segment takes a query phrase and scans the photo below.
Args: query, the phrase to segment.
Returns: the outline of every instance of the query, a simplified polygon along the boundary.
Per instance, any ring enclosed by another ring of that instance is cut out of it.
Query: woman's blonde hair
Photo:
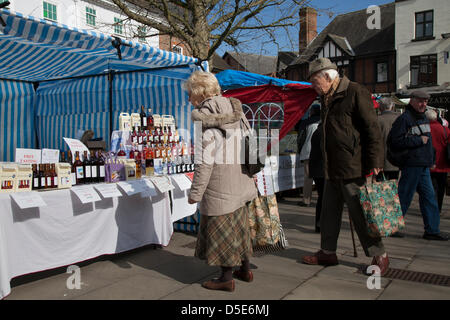
[[[187,90],[190,95],[202,101],[210,97],[218,95],[222,92],[218,81],[214,74],[208,72],[200,71],[194,71],[188,79],[184,84],[184,89]]]

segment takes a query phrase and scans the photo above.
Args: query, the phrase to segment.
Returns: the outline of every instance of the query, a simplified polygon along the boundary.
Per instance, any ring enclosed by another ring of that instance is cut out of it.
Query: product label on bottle
[[[143,127],[146,127],[147,125],[147,118],[146,117],[142,117],[143,123]]]
[[[173,136],[171,136],[173,135],[169,136],[169,142],[172,143],[173,141]]]
[[[71,173],[71,179],[72,185],[76,185],[76,173]]]
[[[76,167],[76,175],[77,179],[83,179],[84,177],[84,172],[83,167],[79,166],[80,167]]]
[[[136,136],[133,136],[132,139],[132,143],[137,143],[138,141]]]
[[[85,178],[90,178],[91,176],[91,166],[86,166],[85,169],[86,173],[85,171]]]
[[[46,183],[47,181],[47,186],[51,186],[51,181],[52,183],[51,179],[53,179],[51,177],[47,177]]]
[[[57,177],[53,177],[54,186],[58,186],[58,181]]]
[[[100,165],[100,177],[103,178],[105,177],[105,168],[103,164],[101,167]]]
[[[138,144],[142,144],[143,140],[142,141],[142,136],[139,136],[138,139]]]
[[[33,188],[35,188],[39,187],[39,178],[34,178],[33,181]]]
[[[92,166],[91,169],[91,176],[92,178],[96,178],[97,176],[97,168],[96,166]]]

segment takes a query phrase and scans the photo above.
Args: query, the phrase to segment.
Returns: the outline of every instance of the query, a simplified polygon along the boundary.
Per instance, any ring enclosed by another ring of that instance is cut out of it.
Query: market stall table
[[[47,206],[37,208],[21,209],[9,194],[0,194],[0,274],[0,299],[11,293],[10,280],[18,276],[72,264],[107,254],[119,253],[150,244],[168,245],[173,232],[169,195],[167,191],[152,197],[142,197],[140,193],[129,196],[124,193],[121,197],[103,198],[98,202],[84,204],[80,201],[73,191],[68,189],[42,192],[38,192]]]

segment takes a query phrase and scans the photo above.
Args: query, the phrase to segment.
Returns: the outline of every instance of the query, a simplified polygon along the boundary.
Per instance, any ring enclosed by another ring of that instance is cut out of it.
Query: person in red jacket
[[[444,194],[447,182],[447,173],[450,172],[450,167],[446,155],[446,148],[450,134],[450,130],[442,125],[438,120],[438,116],[436,110],[428,109],[425,113],[430,122],[430,126],[433,146],[436,152],[436,159],[435,164],[430,170],[433,187],[434,187],[439,209],[439,212],[441,212]]]

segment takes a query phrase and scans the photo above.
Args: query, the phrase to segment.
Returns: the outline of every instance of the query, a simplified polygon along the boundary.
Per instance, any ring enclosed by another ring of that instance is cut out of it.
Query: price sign
[[[42,149],[41,158],[41,163],[45,164],[48,163],[58,163],[59,161],[59,157],[60,151],[56,149]]]
[[[32,149],[16,148],[15,161],[16,163],[31,164],[37,164],[41,163],[41,150],[39,149]]]
[[[73,156],[73,161],[75,161],[75,155],[76,151],[78,151],[80,156],[80,160],[83,161],[83,157],[84,151],[87,151],[88,155],[89,153],[89,149],[80,141],[76,139],[67,138],[63,137],[64,141],[66,142],[70,149]]]
[[[18,193],[14,193],[10,195],[21,209],[24,209],[36,207],[41,207],[46,206],[46,204],[39,194],[36,192],[20,192]]]
[[[79,187],[75,187],[71,189],[77,196],[83,204],[89,203],[97,201],[100,201],[101,199],[97,192],[96,192],[92,186],[83,186]]]
[[[110,183],[112,184],[101,184],[95,185],[95,189],[97,189],[104,199],[105,198],[120,197],[123,195],[122,194],[118,189],[115,183]]]

